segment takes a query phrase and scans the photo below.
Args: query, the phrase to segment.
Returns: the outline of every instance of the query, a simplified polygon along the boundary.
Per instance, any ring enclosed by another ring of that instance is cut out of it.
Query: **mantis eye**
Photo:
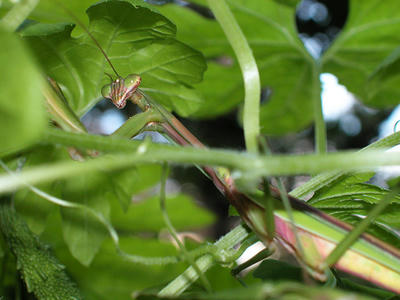
[[[108,85],[103,86],[101,90],[101,93],[104,98],[112,99],[111,98],[111,93],[112,87],[111,89],[111,84],[106,84]]]
[[[141,81],[141,77],[139,75],[135,74],[129,74],[124,80],[125,85],[127,89],[131,92],[134,92],[137,88],[139,85]]]

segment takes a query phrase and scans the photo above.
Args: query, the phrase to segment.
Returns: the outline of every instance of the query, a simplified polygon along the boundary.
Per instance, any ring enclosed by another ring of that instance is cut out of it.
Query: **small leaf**
[[[206,67],[202,54],[175,39],[176,27],[166,18],[153,10],[133,5],[126,1],[104,1],[91,6],[87,11],[90,21],[89,30],[107,53],[118,73],[124,77],[135,72],[142,76],[141,88],[164,105],[182,115],[189,115],[198,109],[202,100],[199,95],[190,85],[199,82]],[[48,75],[57,81],[61,86],[74,111],[81,116],[91,108],[100,98],[101,87],[109,82],[109,78],[103,74],[108,73],[115,75],[103,55],[86,33],[81,34],[78,38],[71,37],[73,26],[69,24],[59,25],[51,25],[38,24],[28,27],[23,33]]]
[[[12,33],[6,32],[0,29],[0,44],[3,45],[0,49],[0,63],[3,75],[0,82],[0,129],[0,156],[19,150],[36,142],[45,126],[46,122],[44,111],[43,99],[41,91],[42,82],[42,76],[33,62],[33,59],[21,41]]]

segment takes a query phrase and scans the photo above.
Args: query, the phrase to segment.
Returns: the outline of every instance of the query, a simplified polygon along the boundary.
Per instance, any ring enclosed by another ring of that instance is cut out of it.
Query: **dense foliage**
[[[216,222],[213,214],[197,204],[193,197],[181,192],[166,193],[166,211],[160,210],[160,200],[164,195],[166,162],[175,165],[188,165],[201,176],[194,166],[203,165],[223,166],[233,170],[239,188],[250,193],[257,189],[261,179],[271,175],[321,174],[291,194],[301,197],[314,192],[310,204],[346,222],[357,224],[378,203],[390,197],[390,201],[367,231],[396,248],[400,248],[398,236],[400,197],[392,191],[365,183],[375,174],[370,169],[400,163],[397,157],[380,152],[340,153],[336,156],[322,153],[306,157],[268,156],[228,150],[205,150],[155,144],[148,140],[141,142],[87,134],[84,129],[75,130],[59,120],[63,116],[45,106],[45,98],[58,97],[71,113],[81,117],[102,100],[101,88],[111,80],[105,73],[114,74],[105,57],[88,34],[58,1],[42,0],[35,6],[31,0],[13,5],[12,1],[1,1],[0,60],[3,75],[0,82],[0,155],[1,161],[0,191],[1,261],[0,296],[20,298],[54,299],[54,293],[60,299],[128,299],[132,296],[151,300],[161,291],[177,299],[256,299],[277,298],[310,299],[324,292],[328,300],[350,295],[361,299],[395,297],[392,293],[332,272],[328,282],[308,286],[300,267],[270,259],[239,280],[231,274],[240,253],[259,239],[246,227],[240,225],[215,243],[205,241],[201,231]],[[398,103],[400,14],[396,0],[351,0],[346,25],[326,52],[319,59],[311,56],[298,36],[295,21],[297,1],[226,0],[247,40],[259,69],[261,86],[271,92],[269,99],[260,105],[260,128],[263,135],[277,136],[296,132],[315,124],[321,151],[325,142],[320,97],[320,76],[324,71],[333,74],[364,104],[377,108],[390,108]],[[230,42],[236,37],[227,37],[207,6],[207,1],[196,0],[196,9],[172,3],[156,6],[140,0],[106,0],[98,2],[85,0],[65,4],[76,17],[81,20],[104,50],[121,76],[136,73],[142,76],[141,89],[169,111],[186,118],[216,118],[237,108],[239,112],[238,120],[246,126],[247,119],[241,115],[245,92],[241,67]],[[195,240],[185,238],[184,247],[176,245],[166,220],[171,222],[180,237],[195,235]],[[63,92],[48,97],[47,76],[57,82]],[[375,149],[394,146],[400,142],[397,133],[383,142],[371,146]],[[187,273],[196,278],[204,272],[196,284],[186,279]],[[196,260],[199,271],[192,268]],[[56,122],[63,130],[53,128]]]

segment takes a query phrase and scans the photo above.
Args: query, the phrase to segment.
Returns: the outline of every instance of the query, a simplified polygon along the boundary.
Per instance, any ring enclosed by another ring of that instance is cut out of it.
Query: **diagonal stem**
[[[392,198],[395,194],[395,190],[386,195],[379,203],[375,205],[366,218],[359,222],[345,237],[340,243],[338,243],[334,249],[325,260],[322,266],[322,269],[334,265],[343,255],[366,230],[370,224],[372,224],[383,210],[389,205],[392,200]]]
[[[260,111],[260,96],[261,92],[260,83],[260,78],[259,73],[255,59],[251,49],[240,27],[225,1],[226,0],[208,0],[208,3],[224,32],[236,55],[241,69],[244,81],[245,93],[243,121],[245,140],[247,150],[256,154],[258,148],[257,138],[260,133],[259,119]]]

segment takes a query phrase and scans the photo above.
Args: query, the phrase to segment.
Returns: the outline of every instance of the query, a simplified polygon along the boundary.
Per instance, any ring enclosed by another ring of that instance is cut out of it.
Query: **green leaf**
[[[107,53],[119,74],[124,77],[135,72],[142,76],[142,89],[168,108],[174,110],[178,113],[185,116],[190,114],[197,110],[202,100],[199,95],[190,85],[199,82],[206,67],[202,54],[175,39],[176,27],[166,18],[150,9],[133,5],[126,1],[104,1],[90,7],[87,11],[90,21],[89,30]],[[85,32],[76,38],[70,36],[74,26],[69,24],[59,25],[51,25],[37,24],[29,27],[23,33],[44,68],[46,73],[60,84],[71,106],[78,115],[82,115],[90,109],[100,98],[101,87],[109,82],[109,78],[104,73],[114,74],[104,56]]]
[[[390,55],[383,60],[383,61],[374,71],[368,78],[368,83],[369,101],[375,105],[373,106],[390,105],[397,105],[400,94],[398,87],[400,83],[400,47],[397,47]]]
[[[48,216],[52,213],[57,212],[57,206],[51,203],[27,189],[22,189],[17,191],[14,197],[15,206],[18,214],[22,216],[29,227],[34,233],[40,235],[45,228]],[[54,146],[40,146],[34,148],[32,152],[25,157],[24,168],[39,165],[44,162],[54,161],[67,158],[66,152],[56,150]],[[36,187],[49,193],[54,196],[61,196],[60,191],[61,193],[62,186],[56,182],[54,183],[50,183],[38,185]]]
[[[107,173],[99,172],[90,176],[68,181],[64,184],[62,198],[88,206],[100,213],[108,220],[110,213],[110,204],[116,206],[115,210],[122,212],[128,208],[133,195],[158,181],[157,172],[161,172],[159,166],[141,166],[140,168],[127,171],[120,173]],[[87,211],[67,208],[62,208],[63,232],[65,240],[73,256],[84,265],[89,265],[99,250],[105,238],[109,237],[109,233],[100,221]],[[142,219],[131,219],[126,221],[130,224],[141,224]],[[113,222],[113,226],[117,228],[118,222]]]
[[[53,226],[47,228],[43,237],[52,241],[52,245],[57,256],[66,264],[68,271],[71,276],[77,283],[85,299],[90,300],[104,300],[109,299],[112,294],[112,299],[119,300],[130,299],[134,294],[143,289],[148,288],[156,284],[162,285],[166,284],[183,271],[188,266],[182,263],[159,266],[146,266],[129,262],[119,255],[110,239],[105,241],[90,266],[85,266],[79,263],[71,255],[64,243],[60,229],[60,221],[57,217],[53,217],[51,222]],[[155,239],[145,237],[141,238],[129,236],[121,236],[120,241],[121,247],[125,252],[138,255],[149,256],[164,256],[177,255],[177,249],[170,243],[165,243]]]
[[[71,18],[66,12],[56,1],[50,0],[41,0],[37,5],[29,17],[30,21],[31,20],[48,23],[53,22],[64,22],[71,21]],[[98,2],[95,0],[82,0],[78,1],[69,1],[66,5],[76,16],[86,22],[86,16],[84,12],[87,7],[91,4]],[[11,8],[15,5],[15,1],[11,0],[3,0],[0,10],[0,15],[4,14]]]
[[[82,204],[95,210],[108,219],[110,202],[123,214],[132,202],[132,196],[150,187],[159,181],[161,169],[159,165],[142,165],[127,171],[110,173],[101,171],[95,172],[87,176],[69,180],[40,185],[37,187],[49,194],[71,202]],[[103,241],[109,234],[102,223],[86,210],[73,208],[61,208],[63,220],[63,235],[72,254],[84,265],[88,265],[96,254]],[[48,219],[55,213],[59,213],[56,205],[26,189],[17,192],[15,198],[15,204],[18,211],[24,218],[34,232],[40,235],[49,224]],[[70,159],[65,149],[48,146],[36,147],[27,157],[24,168],[40,165],[44,162],[66,160]]]
[[[303,273],[301,268],[289,264],[284,262],[271,259],[267,259],[262,262],[253,273],[254,277],[261,279],[264,281],[296,281],[301,282],[303,278]]]
[[[132,204],[125,213],[119,206],[113,205],[111,219],[115,227],[120,230],[138,232],[145,232],[150,231],[157,232],[161,229],[166,227],[161,213],[158,195]],[[178,230],[187,230],[211,225],[214,221],[215,217],[208,211],[196,205],[191,198],[182,194],[172,196],[168,196],[166,202],[167,211],[173,225]]]
[[[317,74],[313,75],[316,64],[299,41],[295,24],[295,7],[291,1],[265,1],[261,3],[256,0],[230,0],[229,3],[252,48],[260,70],[262,86],[270,92],[270,100],[262,105],[261,124],[263,132],[269,134],[281,134],[302,129],[312,122],[312,110],[311,95],[319,83]],[[396,59],[399,45],[398,34],[400,28],[399,13],[396,9],[398,3],[394,0],[382,2],[378,0],[351,0],[350,5],[350,12],[346,26],[320,60],[322,71],[331,73],[363,102],[369,105],[380,107],[395,106],[398,102],[399,65]],[[242,81],[240,73],[231,50],[222,32],[214,20],[206,19],[189,9],[170,4],[159,9],[168,17],[176,23],[179,29],[178,38],[204,53],[208,60],[209,68],[205,74],[205,80],[199,87],[206,101],[196,115],[200,117],[214,117],[230,110],[238,105],[243,99]]]
[[[301,0],[273,0],[284,5],[286,5],[294,7],[298,5],[300,1]]]
[[[73,256],[84,265],[89,265],[99,249],[103,241],[108,235],[106,228],[91,214],[86,211],[68,208],[61,208],[64,238]],[[88,206],[100,213],[107,219],[109,215],[109,202],[105,195],[108,186],[104,184],[104,176],[100,173],[67,181],[64,188],[63,197],[65,199]]]
[[[91,0],[69,1],[60,5],[57,1],[51,0],[40,0],[35,8],[29,16],[29,20],[32,20],[43,23],[68,22],[74,23],[76,21],[66,10],[62,5],[63,5],[77,18],[87,26],[87,19],[86,10],[89,6],[99,2],[100,1],[95,0]],[[6,13],[15,5],[15,1],[11,0],[3,0],[0,9],[0,16]],[[150,9],[157,13],[157,10],[152,6],[142,0],[125,0],[136,6],[142,6]]]
[[[309,201],[310,204],[332,215],[333,216],[351,224],[355,224],[359,222],[361,218],[365,217],[375,204],[379,202],[391,192],[384,189],[373,185],[362,183],[370,178],[371,173],[363,173],[352,176],[347,176],[340,178],[316,192],[314,196]],[[396,231],[400,228],[400,195],[396,195],[386,209],[381,213],[372,226],[369,227],[368,232],[376,236],[381,240],[400,248],[400,240]]]
[[[0,63],[3,75],[0,82],[0,152],[0,156],[19,150],[36,142],[45,127],[46,122],[42,100],[41,87],[43,82],[42,77],[33,61],[32,57],[22,42],[12,33],[6,32],[0,29],[0,44],[4,46],[0,50]]]
[[[323,71],[331,73],[337,76],[341,84],[343,84],[361,100],[366,104],[377,107],[386,107],[398,104],[398,94],[394,91],[397,86],[399,66],[394,60],[389,67],[388,62],[398,55],[395,50],[399,45],[398,33],[400,29],[400,13],[396,8],[399,3],[395,0],[382,1],[376,0],[351,0],[348,19],[343,30],[322,58]]]
[[[125,171],[111,173],[107,176],[109,181],[105,184],[108,186],[105,195],[111,202],[115,199],[117,199],[123,212],[127,211],[133,201],[135,201],[138,194],[147,192],[145,191],[159,182],[161,174],[161,166],[157,165],[140,165],[136,167]]]
[[[318,76],[312,74],[315,67],[315,62],[305,49],[297,34],[295,22],[295,7],[276,1],[238,0],[233,0],[228,2],[254,53],[260,71],[262,87],[269,90],[271,97],[261,108],[261,127],[263,132],[269,134],[281,134],[302,129],[312,121],[313,116],[311,99],[313,90],[318,82]],[[206,102],[195,115],[199,117],[213,117],[226,112],[237,106],[243,99],[243,86],[242,77],[234,56],[224,34],[215,20],[204,18],[192,10],[174,5],[168,5],[159,9],[178,25],[178,38],[204,53],[208,61],[209,67],[205,74],[204,81],[198,86],[204,96]]]

